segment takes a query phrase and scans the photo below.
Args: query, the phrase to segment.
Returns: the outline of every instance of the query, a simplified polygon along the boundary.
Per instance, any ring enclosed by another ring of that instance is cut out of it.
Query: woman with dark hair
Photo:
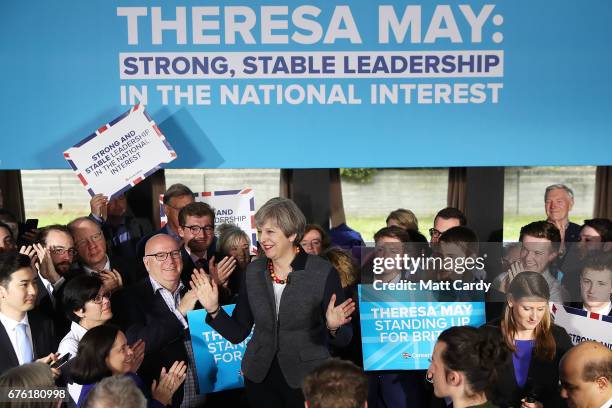
[[[320,226],[316,224],[307,224],[305,227],[303,236],[300,242],[300,244],[307,254],[315,255],[319,255],[331,247],[331,241],[326,231]]]
[[[157,407],[170,405],[174,393],[184,381],[186,368],[184,362],[175,362],[167,372],[165,368],[161,370],[159,384],[154,381],[150,391],[146,389],[142,380],[136,373],[144,357],[144,346],[135,353],[130,347],[124,334],[119,328],[113,325],[100,325],[89,330],[82,338],[79,344],[77,355],[70,368],[71,377],[80,384],[84,384],[77,403],[77,407],[81,407],[90,391],[94,388],[97,382],[112,375],[127,375],[133,380],[149,400],[150,406]]]
[[[304,407],[304,400],[300,387],[305,376],[312,370],[330,357],[329,345],[344,346],[349,343],[353,332],[348,324],[356,307],[351,299],[345,301],[338,274],[331,264],[320,257],[305,253],[299,245],[306,224],[304,215],[292,200],[274,197],[261,207],[255,215],[255,223],[260,233],[260,243],[266,255],[248,264],[237,303],[231,317],[219,306],[217,284],[206,276],[194,271],[191,284],[200,302],[208,312],[206,322],[232,343],[240,343],[253,331],[252,339],[248,343],[242,362],[246,394],[251,407]]]
[[[492,335],[489,331],[468,326],[459,326],[444,330],[439,336],[432,355],[431,363],[425,378],[434,385],[434,395],[439,398],[447,398],[451,400],[454,408],[496,408],[489,400],[487,395],[490,385],[496,381],[496,367],[506,361],[508,353],[500,337]]]
[[[112,316],[111,306],[109,296],[104,290],[102,281],[99,277],[92,275],[86,275],[84,274],[69,281],[65,286],[62,295],[62,304],[65,314],[72,323],[69,331],[59,344],[58,351],[62,356],[69,352],[73,358],[77,355],[78,347],[80,341],[88,330],[101,325],[110,320]],[[78,401],[81,391],[81,384],[73,382],[68,385],[68,390],[74,402]]]
[[[505,309],[501,321],[492,322],[487,327],[500,335],[507,348],[512,353],[512,357],[498,369],[498,378],[493,391],[493,402],[503,408],[508,407],[536,408],[561,407],[567,406],[558,393],[559,374],[558,370],[560,359],[573,345],[565,329],[553,324],[549,308],[550,292],[547,282],[541,274],[534,272],[521,272],[513,279],[508,288]]]

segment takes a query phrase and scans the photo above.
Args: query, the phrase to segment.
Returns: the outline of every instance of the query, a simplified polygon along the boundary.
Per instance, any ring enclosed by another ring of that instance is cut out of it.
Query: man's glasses
[[[162,262],[166,260],[169,254],[172,259],[177,259],[181,257],[181,253],[180,250],[172,250],[174,251],[166,252],[157,252],[159,253],[144,255],[147,257],[155,257],[155,258],[158,262]]]
[[[198,225],[189,225],[191,226],[186,225],[182,225],[180,226],[184,229],[189,229],[192,234],[194,235],[198,235],[202,230],[207,234],[212,234],[214,231],[214,227],[209,225],[203,227]]]
[[[442,233],[442,232],[434,228],[430,228],[429,231],[429,233],[432,238],[435,238],[439,237]]]
[[[102,304],[104,299],[110,300],[110,295],[107,293],[102,293],[104,294],[99,294],[93,299],[91,300],[96,304]]]
[[[92,235],[86,239],[76,242],[75,246],[78,248],[82,248],[86,246],[88,242],[90,242],[94,243],[99,241],[103,238],[103,234],[102,232],[98,232],[98,233]]]
[[[78,253],[77,252],[74,248],[66,248],[68,249],[61,247],[50,247],[50,252],[55,255],[64,256],[62,255],[69,254],[70,256],[74,256]]]

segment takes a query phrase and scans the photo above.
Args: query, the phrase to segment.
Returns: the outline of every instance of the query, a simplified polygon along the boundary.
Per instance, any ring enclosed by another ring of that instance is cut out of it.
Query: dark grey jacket
[[[245,274],[245,280],[241,287],[238,302],[231,317],[221,310],[214,320],[208,315],[206,321],[210,325],[229,341],[239,343],[245,339],[255,324],[253,338],[249,341],[242,363],[242,370],[246,378],[254,382],[262,382],[270,368],[272,361],[276,356],[285,379],[291,388],[299,388],[303,379],[310,371],[330,357],[329,344],[342,347],[348,344],[352,336],[351,325],[343,325],[332,338],[325,326],[325,313],[332,294],[336,293],[336,305],[344,301],[345,297],[342,290],[338,274],[331,264],[321,258],[300,252],[292,263],[293,271],[283,292],[277,320],[272,281],[268,271],[266,258],[256,260],[249,265]]]

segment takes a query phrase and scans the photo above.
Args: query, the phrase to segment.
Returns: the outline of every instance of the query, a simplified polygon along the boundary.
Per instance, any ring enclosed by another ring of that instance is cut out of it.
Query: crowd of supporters
[[[550,303],[563,304],[595,314],[612,316],[612,221],[598,217],[575,224],[568,219],[574,198],[572,190],[563,184],[550,185],[544,192],[543,219],[523,226],[516,243],[482,244],[463,213],[455,208],[442,208],[433,219],[433,227],[423,235],[414,212],[401,208],[391,212],[374,236],[374,247],[366,246],[358,232],[343,224],[330,228],[309,223],[294,201],[277,197],[260,206],[254,218],[258,233],[257,251],[253,251],[249,236],[234,224],[215,225],[215,211],[207,204],[195,201],[192,191],[183,184],[169,186],[162,201],[168,223],[156,231],[150,221],[132,216],[125,197],[94,196],[90,201],[91,212],[64,225],[48,225],[38,229],[19,228],[13,216],[3,209],[0,220],[0,389],[68,389],[67,398],[46,404],[85,407],[203,406],[300,407],[520,407],[524,408],[561,407],[609,408],[612,404],[612,351],[600,343],[586,342],[573,346],[566,330],[554,323]],[[424,280],[435,282],[487,283],[490,290],[438,290],[435,300],[447,302],[486,301],[487,323],[480,327],[451,327],[439,334],[427,371],[363,371],[358,285]],[[206,322],[231,343],[241,343],[253,332],[241,361],[245,388],[210,394],[200,393],[187,312],[204,308]],[[451,260],[451,264],[422,263],[410,268],[397,263],[375,271],[376,260],[406,258]],[[220,306],[236,304],[230,315]],[[28,401],[13,402],[11,406],[30,406]],[[483,253],[500,255],[480,261]]]

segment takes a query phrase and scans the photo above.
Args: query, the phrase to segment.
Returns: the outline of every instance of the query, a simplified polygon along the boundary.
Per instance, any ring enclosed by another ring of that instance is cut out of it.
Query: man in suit
[[[80,267],[86,274],[98,274],[103,281],[106,291],[110,293],[129,285],[145,277],[140,271],[135,261],[117,256],[107,254],[106,242],[102,231],[99,225],[94,221],[87,217],[81,217],[69,222],[68,227],[74,239]]]
[[[24,255],[10,252],[0,254],[0,344],[2,352],[0,356],[0,373],[17,366],[31,362],[37,359],[41,362],[48,363],[55,359],[54,351],[56,350],[57,344],[52,321],[33,311],[37,294],[36,273],[30,265],[30,258]]]
[[[181,239],[178,230],[180,225],[178,218],[180,210],[188,204],[194,202],[194,194],[187,186],[179,183],[170,186],[163,195],[163,210],[167,217],[167,222],[165,226],[155,232],[145,235],[139,242],[137,246],[137,255],[139,259],[143,257],[145,253],[145,245],[150,238],[158,234],[166,234],[172,236],[180,245]]]
[[[173,406],[179,406],[184,397],[188,404],[196,405],[202,399],[197,394],[197,382],[195,374],[195,367],[186,314],[195,308],[197,299],[193,291],[181,282],[181,273],[183,266],[178,242],[172,237],[166,234],[159,234],[149,239],[145,247],[145,254],[143,261],[149,276],[126,290],[124,299],[127,303],[123,309],[126,313],[120,320],[130,344],[142,338],[145,343],[145,358],[138,372],[149,387],[153,379],[158,379],[161,367],[169,367],[176,361],[184,361],[188,364],[187,378],[184,384],[174,395]]]
[[[585,310],[591,313],[612,316],[612,303],[611,299],[612,291],[612,251],[591,254],[586,260],[580,275],[580,289],[582,302],[571,303],[570,306]]]

